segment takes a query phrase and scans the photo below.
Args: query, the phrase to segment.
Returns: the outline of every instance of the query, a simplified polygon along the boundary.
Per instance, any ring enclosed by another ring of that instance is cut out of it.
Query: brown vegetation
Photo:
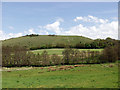
[[[59,65],[68,65],[77,64],[81,64],[85,63],[83,64],[95,63],[99,63],[114,62],[118,60],[120,56],[119,50],[117,49],[120,49],[117,45],[113,47],[113,46],[106,47],[102,53],[98,51],[84,51],[74,50],[70,48],[66,48],[63,52],[62,51],[63,57],[59,56],[55,54],[54,54],[50,56],[47,51],[45,51],[41,54],[36,54],[38,55],[31,53],[33,52],[29,52],[25,47],[17,46],[11,47],[7,46],[3,46],[2,49],[2,66],[12,67],[15,66],[19,67],[24,66],[40,66],[44,67],[42,66]],[[76,65],[73,67],[61,67],[58,69],[63,70],[63,69],[66,70],[69,68],[72,68],[80,66],[86,66],[84,65]],[[39,69],[44,69],[42,68],[41,68]]]

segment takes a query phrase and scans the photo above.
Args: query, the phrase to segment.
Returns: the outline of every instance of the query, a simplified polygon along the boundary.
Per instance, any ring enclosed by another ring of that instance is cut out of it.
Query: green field
[[[15,71],[7,72],[9,71],[3,71],[2,74],[2,87],[5,88],[118,88],[118,67],[117,63],[111,64],[114,67],[110,67],[110,64],[96,64],[89,66],[80,67],[76,67],[73,69],[68,70],[64,70],[58,71],[60,70],[54,71],[52,71],[48,72],[47,69],[49,67],[44,67],[44,69],[40,69],[40,67],[36,67],[36,68],[31,67],[31,69],[27,70],[24,70],[24,67],[23,70]],[[16,70],[14,69],[10,69],[11,70]],[[30,67],[26,67],[26,68],[30,68]],[[5,70],[9,70],[9,69],[5,69]],[[58,65],[56,68],[59,67]],[[18,67],[17,69],[19,69]]]
[[[52,55],[53,54],[62,55],[62,51],[65,49],[41,49],[39,50],[32,50],[32,52],[36,54],[39,53],[40,54],[45,50],[49,53],[48,54]],[[95,51],[102,51],[104,49],[77,49],[80,51],[88,51],[86,50]]]

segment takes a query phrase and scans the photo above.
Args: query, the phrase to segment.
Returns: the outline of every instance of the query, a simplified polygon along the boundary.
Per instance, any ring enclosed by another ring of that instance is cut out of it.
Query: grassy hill
[[[69,44],[72,45],[76,45],[76,44],[81,42],[82,43],[88,43],[93,42],[93,40],[89,38],[81,36],[64,36],[60,35],[62,36],[58,35],[53,35],[55,36],[51,35],[40,35],[36,36],[24,36],[16,38],[13,38],[2,41],[2,44],[6,46],[12,46],[16,45],[25,46],[29,48],[33,47],[37,47],[45,45],[49,44],[47,45],[52,44],[50,45],[54,46],[58,44],[62,44],[67,45]]]

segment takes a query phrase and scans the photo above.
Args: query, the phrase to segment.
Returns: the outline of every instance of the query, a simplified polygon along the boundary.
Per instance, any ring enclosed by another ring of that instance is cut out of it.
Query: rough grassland
[[[118,65],[112,63],[113,67],[108,67],[111,65],[109,64],[95,64],[90,66],[78,67],[73,68],[75,69],[66,70],[58,71],[60,70],[54,71],[52,71],[48,72],[47,69],[49,67],[44,67],[44,69],[40,69],[40,67],[38,67],[27,70],[12,71],[11,72],[5,71],[3,71],[2,76],[2,87],[5,88],[118,88]]]
[[[42,35],[38,35],[40,36],[30,37],[28,36],[24,37],[14,38],[2,41],[2,45],[11,46],[17,45],[24,46],[28,47],[28,48],[32,47],[36,47],[41,46],[48,44],[56,45],[58,43],[67,44],[76,45],[76,44],[81,42],[82,43],[89,43],[94,41],[92,39],[81,36],[54,36]]]
[[[62,51],[65,49],[41,49],[39,50],[32,50],[32,52],[36,54],[39,53],[40,54],[45,50],[49,53],[48,54],[52,55],[53,54],[62,55]],[[77,49],[80,51],[84,51],[88,50],[93,51],[102,51],[104,49]]]

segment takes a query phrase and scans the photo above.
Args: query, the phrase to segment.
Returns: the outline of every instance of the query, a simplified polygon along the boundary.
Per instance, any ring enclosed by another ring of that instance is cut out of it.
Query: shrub
[[[63,56],[63,59],[65,64],[70,64],[70,60],[72,59],[74,52],[71,48],[67,48],[62,52]]]
[[[42,52],[44,53],[41,54],[42,64],[43,66],[48,65],[50,65],[50,56],[49,56],[47,51],[46,50]]]
[[[85,44],[80,42],[81,43],[77,43],[75,46],[75,48],[80,48],[78,49],[82,48],[85,48]]]
[[[40,36],[37,34],[32,34],[28,35],[25,35],[31,37]]]
[[[65,48],[67,46],[63,43],[57,43],[56,46],[56,48]]]
[[[109,46],[105,48],[101,56],[100,55],[100,59],[102,63],[109,62],[114,62],[118,60],[118,51],[115,46],[113,47],[114,46]]]
[[[60,65],[62,63],[61,60],[60,56],[59,56],[55,54],[54,53],[51,57],[51,64],[54,65]]]
[[[80,51],[76,49],[75,51],[74,49],[73,57],[71,59],[71,63],[74,64],[79,63],[81,59],[80,52]]]

